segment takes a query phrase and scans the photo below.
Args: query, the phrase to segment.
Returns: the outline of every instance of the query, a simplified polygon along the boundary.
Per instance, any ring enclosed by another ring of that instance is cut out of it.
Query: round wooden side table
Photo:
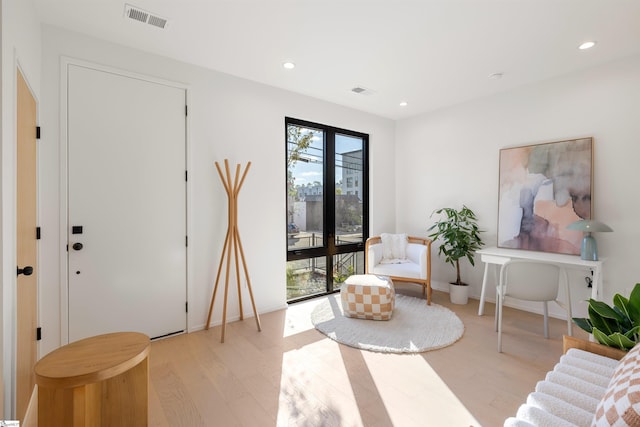
[[[147,335],[133,332],[119,332],[92,337],[77,341],[59,348],[50,353],[37,362],[34,369],[38,391],[38,427],[120,426],[125,427],[148,426],[148,356],[150,349],[150,340]]]

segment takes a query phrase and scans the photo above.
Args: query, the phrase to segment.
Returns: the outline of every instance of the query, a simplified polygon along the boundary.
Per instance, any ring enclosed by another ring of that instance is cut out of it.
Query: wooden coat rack
[[[240,180],[240,163],[236,167],[235,179],[232,183],[228,160],[224,159],[226,176],[224,175],[218,162],[214,163],[221,179],[228,197],[228,227],[219,265],[207,320],[206,329],[209,330],[216,295],[223,264],[226,256],[226,269],[223,311],[221,335],[221,342],[224,343],[226,324],[227,302],[229,279],[231,264],[231,258],[234,257],[235,263],[235,272],[237,284],[240,318],[243,321],[243,314],[238,251],[240,255],[258,331],[262,331],[260,321],[255,304],[243,249],[237,225],[237,206],[238,194],[243,184],[248,171],[252,162],[248,162]]]

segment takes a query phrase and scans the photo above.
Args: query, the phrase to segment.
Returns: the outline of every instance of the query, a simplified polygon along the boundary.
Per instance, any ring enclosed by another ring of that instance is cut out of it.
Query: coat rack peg
[[[243,320],[242,295],[240,281],[240,268],[239,261],[241,260],[249,294],[258,331],[262,331],[260,321],[256,308],[242,244],[237,224],[237,203],[238,195],[252,162],[248,162],[240,179],[241,164],[236,164],[235,178],[232,182],[228,159],[224,159],[225,172],[216,161],[215,165],[228,197],[228,227],[219,264],[205,329],[209,329],[223,264],[225,265],[225,278],[223,312],[221,334],[221,342],[223,343],[225,337],[228,291],[231,262],[233,257],[237,284],[238,300],[239,304],[240,320]]]

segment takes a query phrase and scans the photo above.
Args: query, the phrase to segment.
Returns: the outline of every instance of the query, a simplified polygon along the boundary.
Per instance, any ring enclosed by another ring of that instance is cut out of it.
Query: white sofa
[[[507,418],[503,427],[523,427],[628,426],[640,426],[640,345],[626,353],[605,347],[604,352],[599,350],[597,344],[565,337],[565,353],[552,371],[548,372],[544,380],[537,383],[535,391],[529,394],[525,403],[520,406],[515,417]],[[586,351],[579,348],[571,348],[575,343],[579,343],[578,347],[587,348],[592,351]],[[593,353],[594,349],[602,354]]]
[[[431,239],[408,236],[404,235],[406,238],[406,245],[404,248],[404,257],[396,262],[384,262],[382,236],[376,236],[368,238],[365,246],[365,270],[367,274],[371,274],[388,276],[394,281],[415,283],[421,285],[423,294],[427,296],[427,304],[431,304]]]

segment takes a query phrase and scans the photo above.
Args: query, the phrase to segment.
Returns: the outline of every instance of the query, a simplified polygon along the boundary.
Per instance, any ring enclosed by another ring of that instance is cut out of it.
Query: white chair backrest
[[[560,281],[560,269],[557,265],[521,260],[513,260],[504,264],[501,268],[501,280],[505,287],[505,296],[509,296],[518,299],[530,301],[552,301],[557,299]]]

